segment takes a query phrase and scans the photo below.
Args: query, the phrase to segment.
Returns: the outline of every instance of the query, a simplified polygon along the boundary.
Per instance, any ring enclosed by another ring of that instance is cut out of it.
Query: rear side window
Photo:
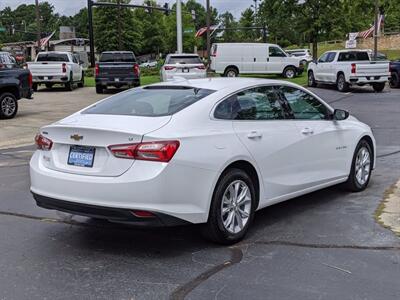
[[[216,91],[205,89],[200,89],[191,87],[175,86],[151,86],[138,89],[133,89],[123,93],[117,94],[83,111],[84,114],[101,114],[118,115],[141,116],[155,117],[171,115],[189,106],[203,98],[211,94]]]
[[[169,64],[202,64],[202,62],[199,56],[171,56],[166,63]]]
[[[352,52],[342,52],[339,54],[338,61],[369,61],[369,56],[367,52],[361,52],[356,51]]]
[[[67,54],[56,53],[52,53],[40,54],[40,52],[37,58],[37,62],[67,62],[69,61],[68,56]]]
[[[280,103],[278,94],[275,91],[273,87],[269,86],[265,87],[259,87],[246,90],[230,97],[219,104],[216,108],[213,116],[218,119],[247,120],[277,120],[285,118],[285,113]]]
[[[136,59],[133,53],[102,53],[100,57],[100,62],[136,62]]]

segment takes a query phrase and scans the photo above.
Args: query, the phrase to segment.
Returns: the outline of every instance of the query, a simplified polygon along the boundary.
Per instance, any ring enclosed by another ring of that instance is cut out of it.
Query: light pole
[[[206,33],[207,55],[207,62],[208,68],[210,65],[210,51],[211,47],[210,42],[211,44],[210,33],[210,17],[211,13],[210,6],[210,0],[207,0],[206,3],[206,23],[207,29]]]
[[[36,14],[37,32],[37,54],[40,50],[40,46],[41,47],[40,43],[41,37],[41,32],[40,15],[39,4],[39,0],[35,0],[35,8]]]
[[[177,51],[178,53],[182,53],[183,51],[182,32],[182,13],[181,0],[177,0],[176,3],[176,17],[177,35]]]
[[[377,60],[378,44],[378,31],[379,23],[378,25],[379,19],[379,15],[378,17],[379,11],[379,0],[375,0],[375,15],[374,38],[374,60]]]

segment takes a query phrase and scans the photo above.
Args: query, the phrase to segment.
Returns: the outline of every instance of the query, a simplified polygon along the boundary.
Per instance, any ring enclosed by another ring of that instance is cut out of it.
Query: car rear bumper
[[[61,200],[77,207],[73,209],[68,209],[79,215],[89,215],[78,205],[87,205],[108,210],[130,211],[135,210],[147,211],[156,214],[166,215],[192,223],[203,223],[207,221],[212,192],[212,188],[216,181],[217,175],[214,171],[193,167],[183,164],[176,163],[172,161],[167,164],[148,161],[135,161],[130,169],[121,175],[113,177],[93,176],[68,173],[52,170],[44,166],[42,160],[45,152],[37,150],[33,155],[30,164],[31,191],[37,199],[55,199],[46,201],[50,209],[58,209],[55,201]],[[108,219],[107,215],[100,214],[100,217]],[[58,207],[63,211],[67,208]]]
[[[69,81],[69,77],[65,75],[55,75],[51,76],[33,76],[32,81],[34,83],[40,84],[53,83],[64,83]]]
[[[371,76],[351,76],[350,79],[350,83],[355,84],[363,84],[380,83],[389,81],[390,77],[389,75],[375,75]]]
[[[189,222],[161,213],[155,212],[151,212],[151,216],[141,216],[134,213],[138,211],[133,210],[109,207],[76,203],[47,197],[32,193],[37,205],[40,207],[47,209],[60,211],[72,214],[85,216],[89,217],[110,220],[108,221],[119,223],[125,223],[137,226],[159,227],[164,226],[174,226],[190,224]]]
[[[108,86],[112,86],[119,87],[128,85],[129,86],[136,86],[140,85],[140,78],[136,77],[125,78],[123,77],[116,77],[108,78],[96,77],[95,79],[96,85]]]

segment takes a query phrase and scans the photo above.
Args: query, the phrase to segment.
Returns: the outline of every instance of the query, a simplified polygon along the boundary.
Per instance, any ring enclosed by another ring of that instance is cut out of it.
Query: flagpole
[[[38,52],[39,54],[40,48],[41,32],[40,15],[39,4],[39,0],[35,0],[36,17],[37,27],[37,49],[36,56]]]
[[[374,35],[374,58],[375,62],[377,60],[378,44],[378,31],[379,25],[378,26],[379,15],[378,17],[379,11],[379,0],[375,0],[375,18]]]

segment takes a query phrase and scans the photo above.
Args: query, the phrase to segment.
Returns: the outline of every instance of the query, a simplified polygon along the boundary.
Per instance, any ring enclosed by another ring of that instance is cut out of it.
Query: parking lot
[[[400,241],[396,235],[376,222],[375,217],[376,211],[386,192],[400,177],[400,89],[387,89],[382,93],[373,93],[370,88],[357,88],[348,93],[340,93],[332,88],[314,88],[314,92],[336,108],[348,109],[355,116],[372,127],[378,144],[378,161],[369,188],[361,193],[349,194],[336,186],[291,200],[259,211],[247,238],[235,246],[224,247],[206,242],[198,235],[196,226],[154,229],[141,229],[44,210],[37,207],[29,191],[29,159],[33,151],[33,138],[39,127],[62,118],[108,95],[97,95],[93,88],[81,88],[68,93],[61,89],[39,90],[32,101],[26,100],[20,102],[20,111],[15,119],[0,122],[0,253],[0,299],[81,299],[85,298],[108,299],[246,299],[399,299]]]

